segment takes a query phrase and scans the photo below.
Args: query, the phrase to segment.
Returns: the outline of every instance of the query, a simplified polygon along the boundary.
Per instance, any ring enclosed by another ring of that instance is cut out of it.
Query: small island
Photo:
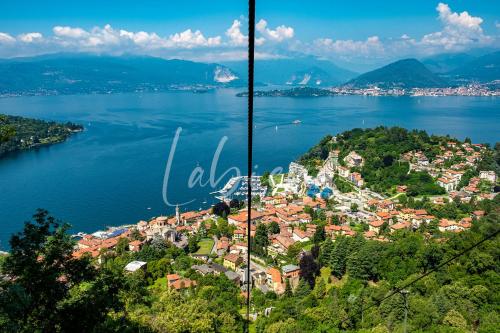
[[[59,123],[16,116],[4,115],[0,114],[0,159],[9,153],[25,150],[45,145],[49,145],[65,141],[70,136],[75,133],[79,132],[83,130],[83,126],[69,122],[65,123]]]

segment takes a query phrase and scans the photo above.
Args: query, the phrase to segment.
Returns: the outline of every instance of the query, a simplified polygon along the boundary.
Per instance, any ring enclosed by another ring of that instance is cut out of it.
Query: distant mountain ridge
[[[240,85],[244,83],[231,69],[219,64],[208,64],[182,60],[168,60],[160,58],[141,56],[108,56],[73,54],[61,54],[27,58],[3,59],[0,63],[0,93],[27,93],[48,92],[61,93],[124,92],[141,90],[152,91],[168,89],[177,85],[194,85],[215,86]]]
[[[344,85],[351,87],[360,88],[364,88],[372,86],[377,86],[381,88],[411,88],[442,87],[446,85],[446,81],[430,71],[426,66],[416,59],[411,58],[397,61],[372,71],[363,74],[349,81]]]
[[[449,72],[448,75],[452,80],[465,81],[490,82],[496,80],[500,80],[500,51],[495,52],[478,57]]]
[[[442,74],[447,73],[458,68],[475,59],[477,57],[464,53],[446,53],[444,54],[440,54],[422,59],[421,61],[428,69],[434,73],[438,73]]]
[[[0,59],[0,95],[7,96],[14,95],[137,92],[138,91],[162,91],[176,89],[205,89],[215,87],[240,87],[246,85],[247,62],[243,61],[220,63],[204,63],[175,59],[169,60],[153,57],[132,55],[114,56],[76,53],[77,54],[51,54],[32,57],[8,59]],[[255,86],[265,84],[298,87],[324,87],[341,86],[355,88],[377,87],[382,88],[432,88],[460,86],[472,83],[484,83],[491,87],[500,82],[500,51],[477,55],[467,53],[454,53],[437,55],[425,58],[420,61],[416,59],[403,59],[360,75],[338,66],[332,62],[309,56],[303,56],[266,60],[257,60],[255,66]]]
[[[327,60],[323,60],[312,57],[299,57],[297,58],[290,58],[263,60],[257,60],[255,63],[255,82],[260,83],[275,85],[319,86],[328,86],[339,85],[356,76],[356,73],[338,66]],[[243,75],[247,73],[247,61],[234,61],[222,63],[226,66]]]

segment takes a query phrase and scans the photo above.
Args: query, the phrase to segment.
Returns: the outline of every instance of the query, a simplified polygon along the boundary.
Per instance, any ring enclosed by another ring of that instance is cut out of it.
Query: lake
[[[216,91],[200,94],[181,92],[145,94],[86,95],[26,97],[0,99],[0,113],[60,121],[70,121],[83,124],[86,130],[63,143],[11,155],[0,161],[0,249],[7,249],[9,236],[22,228],[22,224],[40,207],[47,209],[56,217],[72,224],[74,231],[92,232],[108,226],[132,223],[162,214],[173,214],[174,208],[165,204],[162,193],[166,166],[176,130],[182,127],[173,159],[167,190],[167,199],[172,203],[191,203],[180,207],[182,211],[207,207],[216,200],[210,193],[215,190],[207,183],[214,154],[222,138],[227,136],[215,172],[215,180],[231,167],[238,167],[246,175],[246,99],[235,97],[237,90],[221,89]],[[386,97],[340,96],[319,98],[256,98],[255,106],[254,170],[259,173],[278,167],[284,168],[327,134],[333,134],[356,127],[371,127],[382,125],[422,129],[434,134],[449,134],[460,139],[469,137],[475,142],[499,142],[500,99],[493,97]],[[193,169],[204,169],[203,186],[188,187],[188,181]],[[221,188],[225,182],[221,180],[215,188]],[[299,125],[290,124],[297,119],[302,121]]]

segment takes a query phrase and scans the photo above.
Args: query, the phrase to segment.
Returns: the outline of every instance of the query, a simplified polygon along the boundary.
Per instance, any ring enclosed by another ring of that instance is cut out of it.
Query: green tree
[[[268,230],[266,225],[262,223],[261,223],[257,226],[254,240],[257,247],[258,252],[262,253],[263,254],[267,254],[267,247],[268,247],[270,243],[268,235]]]
[[[191,253],[195,253],[199,248],[198,242],[198,238],[195,236],[190,236],[188,239],[188,251]]]
[[[312,239],[315,244],[319,244],[319,243],[324,241],[326,236],[324,226],[321,225],[317,227]]]
[[[312,290],[314,288],[316,276],[319,274],[319,267],[315,260],[313,256],[309,254],[304,254],[301,258],[299,262],[300,270],[300,275],[301,279],[304,279],[309,285]]]
[[[330,266],[332,270],[332,274],[338,278],[340,278],[345,274],[346,268],[347,258],[349,254],[349,247],[350,249],[349,239],[345,237],[338,237],[335,243],[335,247],[331,255]]]
[[[272,221],[269,225],[268,229],[270,234],[276,234],[280,233],[280,228],[279,224],[275,221]]]
[[[117,285],[109,287],[104,279],[99,279],[97,273],[86,257],[82,259],[75,259],[72,255],[74,244],[66,232],[70,226],[58,222],[44,210],[38,210],[33,217],[34,221],[26,222],[23,231],[12,236],[10,240],[11,249],[10,254],[6,259],[2,269],[4,273],[17,278],[3,284],[0,293],[0,317],[4,317],[1,331],[33,332],[56,332],[72,326],[72,331],[79,332],[91,330],[94,325],[103,319],[111,305],[108,301],[114,299]],[[92,321],[87,322],[79,320],[78,315],[83,313]]]
[[[458,311],[452,309],[452,310],[448,311],[448,312],[443,319],[443,323],[449,326],[464,330],[467,328],[467,323],[465,319],[463,317]]]
[[[329,267],[331,265],[333,253],[335,246],[331,238],[327,238],[320,248],[320,252],[318,260],[320,265],[324,267],[327,266]]]
[[[129,241],[129,239],[125,237],[121,237],[118,241],[116,245],[115,250],[118,255],[121,255],[128,251]]]

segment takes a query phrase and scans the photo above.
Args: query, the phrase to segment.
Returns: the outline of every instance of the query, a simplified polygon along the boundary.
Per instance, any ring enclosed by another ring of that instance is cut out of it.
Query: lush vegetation
[[[8,153],[47,144],[51,144],[61,142],[67,139],[70,135],[76,131],[81,131],[84,127],[69,122],[65,124],[60,124],[53,122],[49,122],[41,120],[31,119],[16,116],[0,115],[0,157]]]
[[[424,273],[432,270],[445,261],[499,230],[500,212],[500,201],[498,197],[494,202],[483,202],[480,207],[490,212],[485,218],[474,222],[471,230],[460,234],[440,234],[432,229],[434,237],[429,238],[428,233],[433,225],[415,232],[403,231],[389,236],[392,241],[388,243],[366,240],[359,236],[354,238],[340,237],[334,242],[327,238],[317,250],[311,249],[312,258],[300,261],[303,279],[293,294],[290,290],[280,297],[255,291],[253,299],[258,310],[273,307],[270,316],[262,316],[255,322],[256,332],[402,332],[405,305],[403,295],[397,292],[393,297],[383,300],[390,292],[412,281]],[[408,332],[494,332],[499,326],[499,250],[500,243],[498,236],[474,249],[466,255],[459,258],[408,287]]]
[[[432,161],[439,152],[439,146],[452,139],[448,137],[429,135],[424,131],[410,131],[397,127],[378,127],[371,129],[354,129],[338,135],[334,141],[333,136],[327,136],[300,158],[299,162],[305,166],[312,175],[316,174],[318,168],[328,156],[329,151],[336,149],[340,150],[339,162],[342,164],[345,156],[351,151],[355,151],[363,157],[365,161],[363,166],[358,170],[363,177],[368,187],[377,192],[384,193],[392,189],[397,185],[406,185],[410,196],[443,194],[444,190],[436,184],[433,178],[426,173],[410,171],[408,163],[400,160],[400,154],[411,151],[423,151]]]
[[[128,240],[120,241],[114,251],[102,252],[100,266],[88,257],[77,259],[72,257],[73,242],[66,232],[68,226],[58,222],[45,211],[39,211],[20,233],[11,237],[11,253],[0,261],[3,278],[0,287],[0,331],[5,332],[242,332],[245,324],[241,314],[245,304],[239,288],[224,276],[201,276],[190,268],[197,262],[184,251],[157,237],[137,252],[127,252]],[[298,287],[293,290],[288,283],[285,293],[279,296],[272,292],[264,294],[257,289],[252,292],[252,310],[260,314],[251,327],[257,332],[336,332],[342,330],[356,332],[401,332],[403,323],[404,303],[401,294],[382,300],[389,293],[499,230],[500,212],[500,196],[493,201],[485,200],[478,203],[460,204],[453,202],[433,209],[429,201],[408,199],[408,206],[426,207],[438,216],[453,218],[465,216],[472,210],[483,209],[487,216],[473,223],[471,230],[457,234],[440,233],[433,223],[420,229],[385,235],[392,241],[388,243],[366,240],[360,236],[351,238],[341,237],[334,242],[327,238],[322,227],[317,229],[308,254],[299,256],[300,248],[290,250],[290,258],[300,265],[302,273]],[[498,328],[500,289],[499,255],[500,241],[497,236],[408,287],[408,332],[491,332]],[[165,275],[175,272],[197,281],[197,285],[181,292],[167,289]],[[267,240],[265,234],[275,232],[276,226],[258,227],[254,242],[264,250]],[[124,273],[124,265],[133,260],[148,261],[147,269],[133,273]],[[272,308],[269,316],[262,315],[265,308]]]

